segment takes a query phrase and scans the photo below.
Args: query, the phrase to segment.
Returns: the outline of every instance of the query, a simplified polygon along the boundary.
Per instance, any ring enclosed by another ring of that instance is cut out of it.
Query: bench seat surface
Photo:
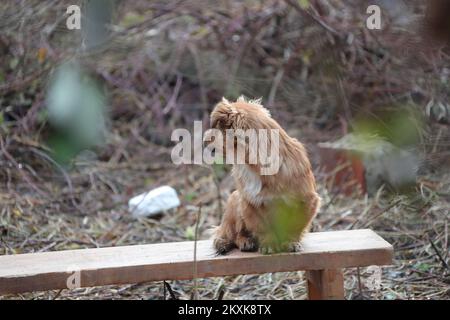
[[[76,271],[80,271],[80,286],[85,287],[114,284],[137,283],[151,281],[192,279],[194,274],[194,241],[126,246],[34,253],[0,256],[0,294],[67,288],[67,278]],[[214,253],[211,240],[197,241],[196,277],[206,277],[274,272],[332,269],[361,266],[392,264],[393,247],[370,229],[355,230],[308,233],[302,241],[302,248],[301,252],[266,255],[255,253],[246,253],[236,250],[224,256],[218,256]]]

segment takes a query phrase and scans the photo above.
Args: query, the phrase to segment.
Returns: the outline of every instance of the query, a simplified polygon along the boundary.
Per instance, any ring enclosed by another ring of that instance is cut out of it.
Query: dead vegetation
[[[347,298],[414,299],[450,299],[449,239],[450,179],[448,167],[450,137],[448,104],[449,50],[445,43],[432,41],[423,27],[424,2],[408,1],[407,17],[396,16],[388,5],[385,28],[373,33],[365,28],[365,6],[351,1],[268,1],[220,2],[213,6],[207,1],[145,1],[119,2],[111,37],[105,46],[87,53],[80,50],[81,34],[66,30],[63,15],[68,2],[47,0],[43,1],[3,1],[0,5],[0,56],[0,193],[0,254],[4,254],[110,246],[194,239],[198,210],[203,208],[198,230],[199,238],[207,238],[207,228],[220,222],[221,206],[234,186],[227,167],[174,166],[170,159],[170,133],[176,127],[192,128],[193,120],[204,120],[205,126],[212,106],[223,95],[233,98],[242,93],[250,97],[262,97],[274,115],[290,132],[308,145],[324,202],[314,226],[315,231],[372,227],[395,246],[395,264],[384,269],[380,289],[367,288],[367,280],[372,275],[366,269],[346,271]],[[393,195],[381,189],[375,197],[354,196],[348,197],[330,191],[326,173],[320,169],[316,142],[333,140],[352,130],[360,118],[382,123],[392,111],[418,115],[417,138],[404,143],[414,146],[424,159],[415,191],[411,194]],[[79,153],[70,163],[57,163],[49,142],[54,130],[46,117],[46,90],[51,72],[62,62],[75,57],[108,92],[108,131],[104,144]],[[196,294],[200,299],[304,299],[307,292],[300,272],[204,279],[198,279]],[[32,293],[0,298],[69,299],[162,299],[171,296],[162,282],[131,285]],[[132,196],[163,183],[176,187],[182,200],[182,207],[156,218],[136,220],[127,212],[127,201]],[[174,297],[188,300],[193,294],[194,281],[170,282]]]

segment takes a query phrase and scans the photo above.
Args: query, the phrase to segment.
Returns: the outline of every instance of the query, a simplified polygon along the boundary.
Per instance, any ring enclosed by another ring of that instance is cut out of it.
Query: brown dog
[[[226,139],[233,139],[232,143],[224,142],[224,155],[236,150],[239,145],[244,147],[246,159],[256,154],[263,148],[268,149],[276,143],[278,144],[278,158],[279,164],[276,172],[269,174],[262,174],[265,164],[261,159],[257,159],[256,163],[233,164],[232,174],[235,180],[237,189],[229,197],[221,224],[215,231],[214,246],[219,254],[223,254],[236,247],[243,251],[255,251],[259,249],[263,252],[295,251],[303,234],[309,230],[312,220],[316,214],[320,205],[320,199],[317,193],[315,180],[305,148],[298,140],[289,136],[270,115],[269,111],[262,106],[259,101],[247,101],[242,97],[233,103],[224,99],[216,105],[211,115],[211,127],[225,133]],[[242,136],[242,132],[230,138],[230,131],[241,130],[256,129],[256,131],[275,129],[278,134],[277,141],[270,135],[260,144],[250,143]]]

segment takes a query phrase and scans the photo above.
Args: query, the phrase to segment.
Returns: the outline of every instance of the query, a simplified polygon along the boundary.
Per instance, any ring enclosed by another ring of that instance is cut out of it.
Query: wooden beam
[[[308,286],[308,296],[310,300],[342,300],[345,298],[344,291],[344,280],[343,273],[342,269],[326,269],[324,270],[316,270],[306,271],[306,274]]]
[[[193,279],[193,256],[194,242],[168,243],[100,248],[0,256],[0,294],[70,288],[70,284],[81,287],[147,282],[152,281]],[[265,255],[257,253],[244,253],[236,250],[224,256],[216,256],[210,240],[198,241],[197,246],[197,274],[198,278],[232,275],[308,270],[336,269],[350,267],[391,264],[393,252],[392,246],[373,231],[367,229],[360,230],[325,232],[307,234],[302,242],[302,252]]]

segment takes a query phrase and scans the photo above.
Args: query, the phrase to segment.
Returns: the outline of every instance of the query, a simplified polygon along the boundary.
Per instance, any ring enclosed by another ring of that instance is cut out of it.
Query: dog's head
[[[260,100],[252,100],[246,101],[242,96],[235,102],[230,102],[224,98],[215,106],[211,114],[210,121],[211,128],[220,130],[225,133],[225,130],[232,129],[240,129],[244,130],[251,129],[262,129],[268,126],[272,120],[269,111],[261,105]]]
[[[227,155],[232,155],[233,164],[252,164],[257,165],[265,164],[261,161],[261,149],[266,156],[268,148],[270,148],[273,134],[272,129],[279,130],[280,128],[276,122],[272,119],[268,110],[261,105],[260,100],[252,100],[248,101],[241,97],[236,101],[230,102],[224,98],[215,106],[211,114],[210,121],[212,132],[218,131],[223,140],[219,151],[216,144],[216,153],[221,153],[221,156],[227,158],[227,164],[229,159]],[[206,141],[211,141],[211,132],[206,137]],[[218,139],[216,134],[214,139]]]

